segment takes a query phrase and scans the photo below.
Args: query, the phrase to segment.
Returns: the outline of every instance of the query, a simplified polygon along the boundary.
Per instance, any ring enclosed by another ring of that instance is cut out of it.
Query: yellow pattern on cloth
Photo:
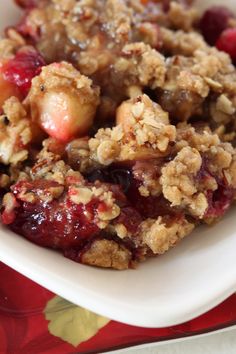
[[[97,334],[98,331],[110,322],[110,320],[106,318],[89,311],[79,306],[77,306],[63,299],[58,296],[54,296],[47,304],[44,310],[46,320],[50,321],[48,327],[50,334],[58,337],[72,345],[76,347],[83,342],[88,340]]]

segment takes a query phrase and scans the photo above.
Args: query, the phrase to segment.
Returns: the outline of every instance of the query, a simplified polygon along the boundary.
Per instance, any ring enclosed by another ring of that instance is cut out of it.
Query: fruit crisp
[[[0,41],[0,161],[1,215],[2,223],[18,234],[39,245],[59,250],[73,261],[95,266],[119,269],[127,269],[150,257],[163,254],[192,232],[198,225],[215,223],[225,214],[236,198],[236,68],[236,19],[229,9],[221,6],[210,8],[201,16],[190,1],[104,0],[16,0],[24,11],[21,22],[5,30],[5,38]]]

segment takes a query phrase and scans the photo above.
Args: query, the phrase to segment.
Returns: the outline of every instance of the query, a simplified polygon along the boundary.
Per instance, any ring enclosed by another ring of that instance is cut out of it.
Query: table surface
[[[148,348],[134,349],[120,351],[110,352],[110,354],[145,354],[208,354],[236,354],[236,328],[231,330],[219,333],[211,334],[209,335],[177,342],[170,344],[162,344]]]

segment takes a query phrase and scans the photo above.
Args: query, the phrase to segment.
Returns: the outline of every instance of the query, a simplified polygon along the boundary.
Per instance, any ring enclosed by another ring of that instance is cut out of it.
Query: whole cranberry
[[[214,6],[206,10],[201,19],[199,25],[199,27],[204,37],[208,44],[212,45],[216,45],[215,44],[218,38],[224,30],[228,27],[229,21],[230,19],[234,17],[233,13],[227,8],[223,6]]]
[[[37,6],[37,2],[39,1],[35,0],[15,0],[15,1],[17,4],[18,5],[23,8],[28,9],[29,9],[33,8]]]
[[[216,46],[219,50],[224,51],[230,55],[233,62],[236,62],[236,28],[230,28],[223,31],[216,43]]]
[[[23,96],[26,96],[31,86],[31,82],[34,77],[40,73],[41,67],[45,65],[45,62],[40,53],[35,50],[28,49],[30,50],[19,51],[15,56],[15,57],[8,61],[3,67],[3,75],[5,80],[16,85],[20,90]]]

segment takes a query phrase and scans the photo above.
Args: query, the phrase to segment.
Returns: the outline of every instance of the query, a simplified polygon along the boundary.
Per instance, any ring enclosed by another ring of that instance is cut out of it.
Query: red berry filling
[[[26,188],[27,190],[37,194],[47,194],[47,189],[61,186],[55,182],[49,181],[35,181],[33,182],[20,182],[13,186],[12,190],[18,202],[19,206],[15,211],[15,219],[10,226],[13,231],[20,234],[34,242],[43,246],[48,247],[63,249],[70,247],[79,245],[83,240],[99,233],[99,229],[95,222],[97,210],[100,203],[99,199],[94,199],[86,205],[73,203],[68,197],[68,193],[64,193],[60,198],[49,202],[37,199],[32,202],[22,201],[19,193]]]
[[[217,39],[216,45],[218,49],[223,51],[229,54],[230,55],[232,60],[235,61],[236,61],[236,28],[229,28],[231,29],[226,29],[221,35],[218,40]]]
[[[28,18],[29,14],[31,10],[29,10],[25,16],[22,19],[15,27],[17,31],[18,32],[26,39],[28,43],[30,43],[34,45],[40,37],[40,28],[36,26],[33,26],[29,23]]]
[[[131,207],[123,207],[119,216],[116,220],[116,223],[119,224],[123,224],[129,232],[133,235],[138,231],[138,228],[141,222],[142,222],[142,218],[140,214],[138,211]]]
[[[38,0],[15,0],[16,3],[21,7],[25,9],[30,9],[36,7],[38,3]]]
[[[209,170],[207,166],[208,163],[207,158],[203,158],[203,162],[200,170],[197,176],[197,180],[200,182],[213,177],[217,180],[218,188],[214,191],[210,190],[206,191],[206,195],[208,203],[208,208],[205,213],[204,218],[208,219],[209,218],[217,218],[222,217],[232,204],[234,198],[235,192],[233,188],[229,186],[225,178],[219,178],[218,176],[214,176]]]
[[[81,250],[96,237],[101,233],[97,223],[97,218],[98,212],[106,211],[106,204],[101,202],[98,198],[93,198],[88,204],[77,204],[71,201],[67,188],[59,198],[47,201],[47,196],[49,197],[53,188],[63,187],[56,182],[44,180],[37,180],[31,182],[23,181],[19,182],[11,188],[16,200],[16,204],[13,210],[9,212],[5,209],[2,214],[2,222],[6,224],[10,224],[10,228],[15,232],[25,237],[35,243],[45,247],[64,249]],[[137,232],[138,227],[142,220],[138,212],[131,207],[125,206],[121,208],[121,213],[115,222],[124,224],[129,232],[133,234]],[[121,191],[118,193],[117,189],[112,186],[115,198],[118,198],[117,202],[121,205],[127,204],[127,200]],[[107,234],[103,231],[105,238]],[[33,199],[29,200],[32,196],[33,194]]]
[[[32,79],[40,73],[41,67],[45,65],[45,62],[41,55],[36,51],[30,50],[32,51],[26,51],[18,52],[15,57],[6,63],[3,68],[4,79],[16,85],[20,89],[21,93],[25,96],[27,95],[30,88]]]
[[[211,45],[215,45],[216,42],[221,33],[229,26],[229,20],[234,17],[233,13],[230,10],[223,6],[214,6],[210,8],[204,13],[204,14],[199,24],[200,29],[206,41]]]
[[[14,210],[10,212],[10,216],[5,210],[2,215],[2,221],[6,224],[10,224],[11,229],[34,242],[43,246],[66,250],[65,255],[72,259],[77,259],[83,250],[89,246],[95,237],[100,237],[101,231],[96,223],[97,219],[97,212],[105,212],[106,205],[98,199],[94,198],[87,204],[77,204],[71,201],[67,188],[59,198],[48,202],[46,198],[41,198],[42,194],[47,197],[50,193],[51,188],[61,187],[58,183],[51,181],[41,180],[37,180],[32,182],[21,181],[11,188],[16,200],[16,205]],[[154,196],[144,197],[141,196],[138,189],[140,182],[134,179],[130,170],[115,168],[111,172],[112,166],[108,170],[97,170],[96,173],[89,176],[90,180],[102,180],[107,183],[107,180],[117,181],[118,175],[120,184],[126,191],[126,197],[119,186],[114,184],[110,185],[110,189],[121,208],[121,213],[115,220],[115,224],[123,224],[129,233],[133,235],[137,233],[140,223],[147,218],[155,218],[159,216],[171,216],[174,218],[181,216],[181,211],[171,207],[168,201],[162,196],[152,197]],[[215,191],[206,191],[209,206],[204,216],[205,219],[221,217],[226,211],[232,203],[234,195],[234,190],[222,179],[216,178],[219,188]],[[202,166],[198,174],[197,179],[198,183],[202,183],[205,179],[214,177],[208,169],[207,159],[203,158]],[[32,201],[28,201],[24,197],[25,194],[30,192],[37,198]],[[108,238],[113,237],[103,232],[102,236]],[[22,198],[22,190],[24,193]]]
[[[142,219],[149,218],[154,218],[159,216],[170,215],[175,215],[180,213],[170,207],[169,203],[163,196],[153,197],[154,196],[145,197],[141,196],[138,189],[141,184],[142,183],[134,178],[132,170],[121,167],[112,167],[102,170],[97,170],[87,177],[91,181],[99,180],[103,182],[113,183],[118,184],[122,187],[124,193],[125,193],[130,204],[135,210],[138,215],[141,215]]]
[[[207,198],[209,207],[208,208],[206,212],[204,217],[207,218],[218,218],[224,215],[227,210],[228,210],[232,203],[234,198],[235,192],[234,190],[223,183],[218,185],[218,189],[214,192],[210,191],[207,192]]]
[[[154,196],[145,197],[141,196],[139,191],[138,189],[139,185],[140,184],[135,181],[134,181],[131,186],[129,190],[127,195],[130,202],[133,207],[135,207],[138,212],[142,215],[143,219],[150,218],[156,218],[159,216],[172,215],[172,216],[176,214],[175,208],[171,208],[169,202],[161,195],[156,197]]]

